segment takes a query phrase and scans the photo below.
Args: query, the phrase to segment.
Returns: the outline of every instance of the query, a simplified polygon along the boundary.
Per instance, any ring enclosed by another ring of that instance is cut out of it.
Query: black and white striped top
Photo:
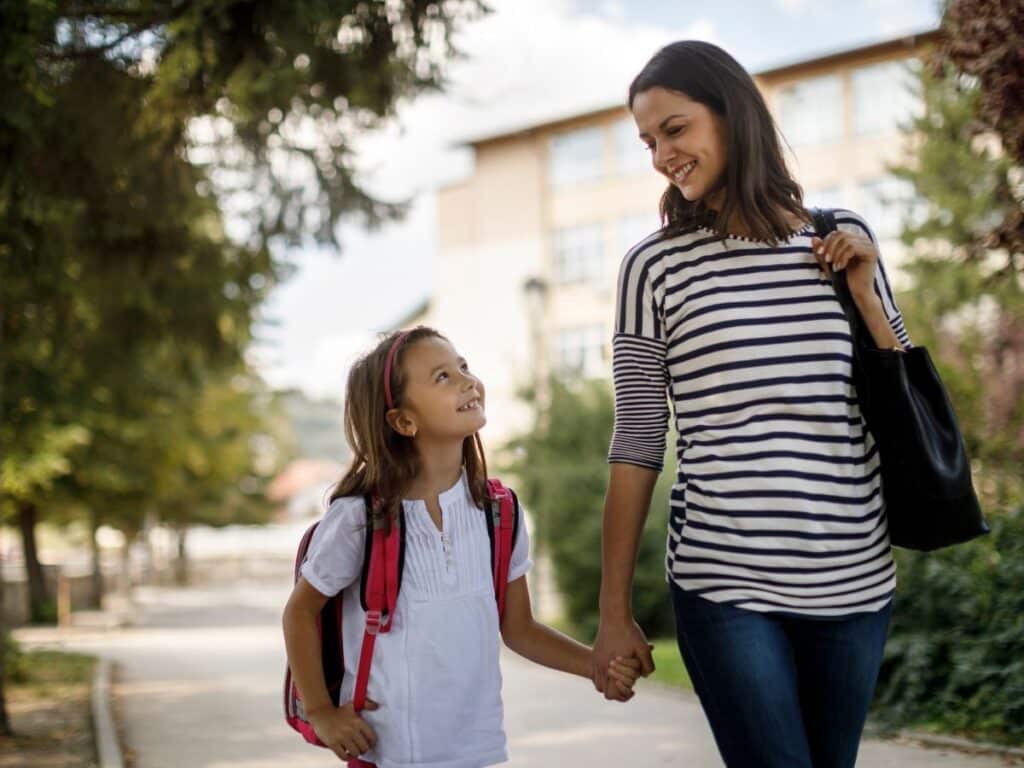
[[[679,587],[709,599],[758,611],[831,619],[881,609],[894,593],[895,573],[882,501],[877,449],[862,420],[851,377],[851,339],[847,322],[829,282],[822,277],[811,249],[810,226],[776,246],[738,237],[721,237],[702,227],[670,238],[657,232],[629,250],[620,270],[613,351],[617,417],[608,460],[661,470],[671,401],[677,435],[677,477],[671,493],[667,563],[668,575]],[[906,347],[910,344],[881,263],[874,283],[895,334]],[[848,210],[836,210],[838,228],[874,238],[864,220]]]

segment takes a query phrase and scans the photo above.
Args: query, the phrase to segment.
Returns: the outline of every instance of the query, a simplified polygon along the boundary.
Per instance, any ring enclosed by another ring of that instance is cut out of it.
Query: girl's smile
[[[418,341],[406,351],[403,361],[407,382],[403,403],[398,408],[413,427],[411,431],[418,439],[460,440],[480,430],[486,422],[485,409],[485,390],[482,382],[471,372],[467,362],[446,339],[432,337]],[[458,414],[453,420],[452,413]]]

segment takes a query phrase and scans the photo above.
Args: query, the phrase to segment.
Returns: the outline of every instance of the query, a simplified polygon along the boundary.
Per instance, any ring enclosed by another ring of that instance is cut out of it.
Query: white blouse
[[[485,513],[473,503],[464,472],[457,483],[439,496],[444,532],[438,530],[422,500],[402,501],[407,525],[404,573],[391,631],[377,636],[367,695],[381,706],[362,715],[377,735],[377,745],[360,758],[383,768],[480,768],[508,760],[501,695],[502,678],[499,663],[500,635],[490,560],[490,548]],[[323,595],[332,596],[343,590],[343,633],[345,672],[340,701],[349,702],[353,694],[366,618],[359,597],[366,528],[365,503],[359,496],[335,499],[316,530],[300,572]],[[521,520],[508,575],[509,583],[524,575],[532,565],[525,522]]]

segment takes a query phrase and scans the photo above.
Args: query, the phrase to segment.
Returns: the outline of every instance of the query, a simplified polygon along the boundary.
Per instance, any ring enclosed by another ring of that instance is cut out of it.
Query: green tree
[[[580,637],[591,639],[596,632],[599,616],[598,603],[601,573],[602,510],[608,477],[607,450],[614,423],[614,401],[607,381],[595,381],[570,387],[553,379],[545,403],[538,408],[535,428],[509,444],[514,460],[508,468],[517,476],[517,491],[532,514],[541,551],[552,559],[556,583],[565,603],[567,617]],[[668,633],[673,628],[665,584],[665,539],[667,534],[668,500],[672,474],[670,470],[661,474],[640,543],[633,590],[634,615],[650,637]]]
[[[878,714],[891,722],[921,724],[1020,744],[1024,736],[1024,602],[1020,586],[1024,567],[1024,376],[1024,128],[1024,6],[985,1],[949,3],[943,23],[944,39],[921,72],[922,115],[912,123],[914,161],[895,171],[913,184],[919,198],[903,236],[911,251],[906,268],[916,288],[900,299],[914,342],[928,346],[949,389],[973,461],[976,484],[993,529],[990,537],[930,555],[898,551],[900,587],[877,693]]]
[[[478,2],[407,0],[326,3],[315,0],[123,0],[112,4],[79,0],[0,0],[0,515],[21,525],[32,590],[33,614],[40,615],[45,597],[33,534],[40,513],[59,517],[77,507],[92,510],[94,527],[107,514],[127,526],[150,504],[150,487],[132,473],[156,434],[146,409],[157,403],[183,404],[163,383],[183,381],[183,392],[207,393],[205,381],[236,369],[249,337],[254,310],[286,268],[282,257],[271,254],[271,243],[295,244],[310,238],[337,245],[337,223],[348,214],[373,225],[402,213],[402,205],[369,196],[353,174],[353,139],[392,114],[398,101],[439,85],[454,26],[482,10]],[[212,441],[205,449],[237,466],[237,447],[218,434],[195,432],[182,439]],[[197,459],[188,465],[200,478],[202,510],[224,501],[205,484],[228,481],[206,473]],[[223,213],[230,214],[234,237],[226,237]],[[227,506],[239,514],[254,508],[236,501]],[[82,504],[62,506],[71,493]]]
[[[269,252],[272,239],[295,243],[309,236],[333,243],[341,216],[358,212],[369,225],[400,213],[402,207],[371,198],[353,177],[351,139],[391,114],[398,100],[440,85],[440,68],[455,24],[481,9],[474,2],[284,2],[241,0],[99,3],[47,0],[30,3],[0,1],[0,158],[0,333],[4,352],[0,377],[1,452],[0,507],[22,521],[35,596],[41,595],[31,534],[44,499],[70,470],[69,454],[91,435],[85,424],[103,422],[104,404],[127,396],[120,370],[138,371],[149,354],[166,363],[165,376],[198,376],[202,367],[229,363],[247,344],[253,310],[284,268]],[[242,238],[226,238],[219,205],[248,226]],[[155,348],[168,343],[176,355]]]
[[[165,424],[162,446],[163,454],[156,466],[158,485],[149,496],[159,518],[177,530],[179,546],[176,576],[180,584],[187,582],[186,532],[190,525],[256,524],[266,522],[274,509],[265,496],[265,488],[287,458],[276,446],[285,442],[274,432],[282,422],[278,404],[258,376],[243,369],[220,372],[209,380],[195,396],[178,401],[172,420]]]

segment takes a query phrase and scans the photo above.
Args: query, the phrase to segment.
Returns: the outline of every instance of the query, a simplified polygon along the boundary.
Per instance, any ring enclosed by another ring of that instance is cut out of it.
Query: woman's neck
[[[751,228],[743,218],[739,211],[734,210],[731,214],[725,228],[726,233],[742,237],[751,237]],[[725,204],[724,191],[714,195],[705,202],[705,208],[717,216]],[[783,215],[791,230],[798,230],[804,223],[799,217],[788,211],[784,211]]]

